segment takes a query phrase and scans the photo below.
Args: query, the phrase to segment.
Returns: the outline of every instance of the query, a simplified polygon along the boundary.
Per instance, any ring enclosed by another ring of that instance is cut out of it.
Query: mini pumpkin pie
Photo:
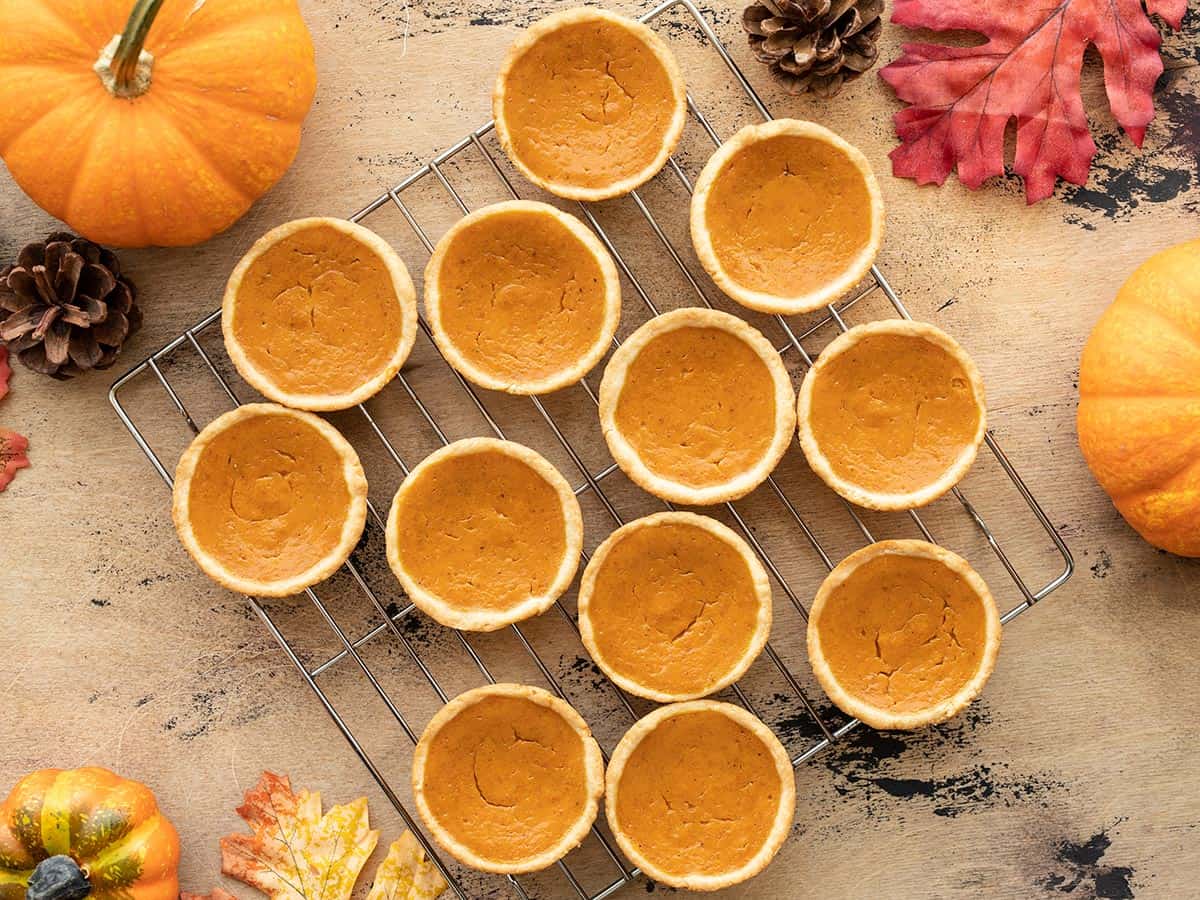
[[[916,508],[932,502],[957,484],[971,467],[986,431],[986,406],[982,380],[973,361],[953,339],[932,325],[904,320],[884,320],[854,327],[829,344],[806,375],[799,392],[798,415],[800,444],[812,469],[839,494],[857,505],[884,510]]]
[[[624,195],[652,178],[663,166],[679,141],[686,119],[686,91],[680,70],[668,46],[646,25],[601,9],[588,7],[560,11],[533,24],[511,47],[493,89],[493,111],[498,139],[513,163],[531,182],[556,195],[573,200],[594,201]]]
[[[464,864],[483,871],[510,874],[538,871],[552,864],[581,843],[594,822],[604,787],[603,758],[587,724],[571,706],[543,689],[514,684],[497,684],[467,691],[441,709],[426,728],[414,752],[412,781],[416,806],[430,833],[447,851]]]
[[[837,300],[869,272],[882,242],[884,215],[881,193],[868,161],[860,151],[829,130],[811,122],[783,119],[743,128],[709,159],[696,183],[691,204],[691,233],[698,258],[723,292],[746,307],[768,313],[795,314],[814,310]]]
[[[395,496],[386,528],[388,562],[414,604],[443,625],[469,631],[493,631],[544,611],[571,585],[582,551],[582,514],[574,493],[562,475],[535,451],[514,442],[483,438],[456,441],[429,456],[410,472]]]
[[[658,316],[640,327],[612,356],[602,379],[599,396],[602,430],[615,461],[633,481],[663,500],[694,505],[707,505],[736,499],[750,492],[767,478],[787,449],[795,422],[794,395],[788,373],[775,350],[758,331],[737,317],[711,309],[681,309]]]
[[[339,410],[361,403],[381,390],[399,371],[413,347],[417,325],[415,290],[403,261],[385,241],[361,225],[334,218],[309,218],[286,223],[265,234],[236,265],[224,293],[222,327],[229,356],[246,382],[270,400],[295,408],[311,410]]]
[[[766,643],[772,620],[771,592],[768,577],[757,557],[740,537],[717,520],[687,512],[670,511],[649,516],[625,525],[609,536],[596,550],[583,575],[577,603],[582,640],[596,664],[625,691],[660,702],[698,698],[723,689],[743,676]]]
[[[788,836],[795,809],[795,781],[792,765],[780,741],[763,723],[739,706],[704,700],[662,706],[639,721],[625,734],[612,755],[606,775],[606,816],[622,852],[649,877],[670,886],[698,890],[718,890],[744,881],[764,870]]]
[[[617,268],[598,238],[577,219],[541,202],[512,201],[488,206],[460,220],[440,241],[425,272],[425,307],[434,340],[445,359],[468,379],[484,388],[518,394],[544,394],[580,381],[605,355],[620,322],[621,294]]]
[[[248,404],[219,417],[202,430],[179,460],[173,488],[173,519],[184,546],[202,570],[221,585],[244,594],[276,597],[291,595],[330,576],[348,559],[365,525],[367,483],[355,450],[332,426],[316,416],[271,404]]]
[[[1002,633],[998,611],[984,580],[960,557],[935,545],[913,539],[877,542],[850,555],[831,572],[820,588],[810,610],[807,635],[808,653],[815,675],[829,697],[843,711],[878,729],[911,729],[951,719],[980,694],[994,667]]]

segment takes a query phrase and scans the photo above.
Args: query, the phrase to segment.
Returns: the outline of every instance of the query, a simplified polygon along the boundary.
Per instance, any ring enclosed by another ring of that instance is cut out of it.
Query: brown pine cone
[[[759,60],[768,65],[775,80],[791,93],[812,92],[824,98],[834,97],[848,82],[860,76],[874,65],[878,55],[877,42],[883,27],[884,0],[757,0],[744,9],[742,21],[752,49]]]
[[[64,380],[92,369],[106,369],[114,363],[125,341],[141,327],[142,320],[133,283],[121,276],[119,262],[114,253],[87,240],[68,233],[53,233],[43,241],[31,243],[20,252],[16,264],[0,269],[0,339],[31,370]]]

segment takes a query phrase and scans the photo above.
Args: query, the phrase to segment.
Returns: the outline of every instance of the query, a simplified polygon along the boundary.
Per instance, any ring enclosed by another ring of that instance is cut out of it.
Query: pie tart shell
[[[414,751],[411,778],[415,803],[423,822],[434,839],[455,858],[473,869],[496,874],[518,874],[539,871],[552,865],[581,843],[594,824],[605,785],[604,761],[600,749],[584,719],[565,701],[542,689],[520,684],[498,683],[466,691],[441,708],[426,727]],[[518,863],[507,863],[486,858],[463,844],[438,821],[429,805],[424,786],[430,745],[439,731],[466,709],[490,697],[511,697],[525,700],[547,708],[558,714],[580,738],[583,744],[587,799],[583,813],[555,846]]]
[[[227,353],[242,378],[253,388],[269,400],[292,408],[313,411],[329,411],[345,409],[365,401],[379,392],[394,378],[407,360],[415,341],[418,319],[415,287],[402,259],[386,241],[365,227],[346,220],[328,217],[311,217],[288,222],[270,231],[258,240],[238,263],[228,281],[222,302],[222,329]],[[240,289],[250,269],[262,255],[281,242],[302,231],[322,226],[330,228],[350,237],[375,254],[387,269],[401,311],[402,325],[400,339],[385,366],[370,374],[355,390],[339,393],[314,393],[290,391],[282,387],[252,361],[236,336],[233,322]]]
[[[486,389],[521,395],[539,395],[553,392],[577,383],[600,362],[610,346],[619,324],[621,313],[621,291],[618,271],[610,255],[595,234],[576,218],[548,204],[535,201],[513,200],[487,206],[459,220],[439,241],[425,271],[424,304],[433,339],[447,363],[473,383]],[[604,283],[604,321],[598,339],[575,364],[552,377],[536,380],[505,380],[483,370],[466,358],[442,324],[440,276],[445,258],[453,242],[473,225],[492,216],[516,211],[549,216],[586,247],[600,268]]]
[[[885,511],[914,509],[930,504],[955,487],[971,468],[986,434],[987,426],[985,391],[981,375],[974,361],[956,341],[943,331],[930,324],[903,319],[888,319],[868,323],[852,328],[835,339],[823,350],[805,376],[798,394],[797,409],[797,425],[800,445],[811,468],[830,488],[857,506]],[[979,420],[971,441],[963,447],[959,455],[937,480],[921,488],[903,493],[884,493],[865,488],[837,475],[813,431],[811,417],[815,383],[832,360],[865,339],[877,335],[891,335],[915,337],[925,340],[943,350],[961,365],[979,409]]]
[[[856,551],[834,568],[821,585],[809,610],[807,633],[807,652],[816,678],[827,695],[842,711],[879,730],[911,730],[946,721],[957,715],[979,696],[993,672],[1000,647],[1002,630],[999,613],[990,591],[981,576],[961,557],[937,545],[917,540],[888,540],[875,543]],[[902,555],[926,558],[940,563],[960,578],[979,598],[984,611],[985,635],[982,658],[974,676],[954,694],[922,710],[898,713],[868,703],[850,694],[836,678],[823,650],[819,621],[825,606],[835,591],[850,579],[861,565],[884,555]]]
[[[674,887],[697,891],[715,891],[744,882],[760,873],[772,860],[788,837],[795,811],[795,773],[786,751],[774,733],[759,719],[737,705],[709,700],[695,700],[659,707],[635,723],[621,739],[610,758],[605,780],[606,818],[622,853],[652,880]],[[679,875],[665,872],[642,854],[622,829],[617,809],[621,778],[628,762],[642,740],[667,719],[675,716],[707,710],[728,717],[760,739],[770,754],[780,781],[780,801],[775,820],[764,844],[747,863],[736,870],[718,874]]]
[[[465,631],[494,631],[543,613],[568,589],[577,571],[583,544],[583,521],[580,506],[570,485],[557,469],[536,451],[515,442],[490,438],[470,438],[454,442],[433,453],[411,470],[402,484],[390,509],[386,530],[387,561],[414,605],[443,625]],[[470,455],[481,451],[499,452],[523,462],[554,489],[560,501],[566,534],[565,552],[555,577],[547,590],[503,611],[461,609],[423,587],[404,567],[398,549],[398,501],[408,485],[414,483],[427,470],[450,458]]]
[[[173,488],[172,516],[182,543],[202,571],[215,581],[230,590],[247,595],[270,597],[291,596],[328,578],[344,564],[356,546],[365,525],[367,510],[367,481],[357,454],[348,441],[332,426],[316,415],[268,403],[243,405],[217,418],[202,430],[183,454],[177,466]],[[317,430],[342,460],[342,475],[350,495],[348,514],[342,528],[339,542],[324,559],[292,577],[268,581],[251,579],[233,573],[199,544],[190,521],[190,490],[199,460],[207,446],[220,434],[240,422],[264,415],[284,416],[299,420]]]
[[[666,511],[635,520],[614,531],[594,552],[581,580],[578,598],[578,617],[581,639],[593,660],[615,684],[629,693],[661,703],[666,703],[698,699],[715,693],[738,681],[747,671],[765,646],[772,624],[773,614],[770,582],[764,567],[744,540],[722,523],[709,517],[683,511]],[[714,673],[712,682],[702,690],[694,692],[669,692],[652,688],[617,670],[605,657],[595,638],[590,606],[599,575],[611,551],[621,540],[637,530],[672,523],[699,528],[734,549],[746,564],[758,603],[758,612],[754,630],[751,634],[744,655],[724,672]]]
[[[882,195],[869,161],[861,151],[832,131],[813,122],[791,119],[780,119],[742,128],[710,157],[695,184],[690,209],[690,227],[694,248],[700,261],[719,288],[728,296],[743,306],[764,313],[788,315],[806,313],[828,305],[843,296],[869,273],[882,244],[885,216]],[[742,151],[758,142],[782,135],[789,135],[817,139],[840,150],[862,175],[868,194],[871,212],[868,243],[837,278],[818,288],[798,296],[783,296],[745,287],[731,277],[717,255],[707,217],[707,208],[712,191],[727,164]]]
[[[493,88],[492,105],[496,133],[501,146],[514,165],[530,182],[554,195],[571,200],[592,202],[624,196],[648,181],[661,170],[678,144],[687,120],[687,99],[685,82],[677,61],[666,43],[651,29],[642,23],[597,7],[581,7],[551,14],[531,25],[510,47]],[[584,187],[544,176],[531,170],[518,154],[506,119],[505,98],[514,67],[523,54],[544,37],[562,28],[588,22],[600,22],[630,31],[650,50],[666,72],[673,89],[674,112],[657,156],[640,171],[630,176],[599,187]]]
[[[742,319],[717,310],[702,308],[684,308],[656,316],[637,329],[611,357],[603,376],[599,392],[599,412],[603,434],[614,459],[632,481],[653,495],[670,502],[698,506],[712,505],[742,498],[768,478],[783,457],[790,443],[795,426],[795,399],[790,377],[779,355],[763,335]],[[651,471],[617,426],[616,417],[618,403],[630,367],[642,349],[659,336],[687,327],[721,329],[742,340],[765,364],[774,384],[776,415],[774,434],[766,455],[753,467],[720,484],[696,487],[679,483]]]

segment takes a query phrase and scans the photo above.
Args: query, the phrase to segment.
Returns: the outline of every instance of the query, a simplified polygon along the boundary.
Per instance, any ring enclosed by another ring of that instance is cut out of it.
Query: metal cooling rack
[[[304,592],[343,649],[313,667],[305,663],[266,608],[253,598],[247,600],[378,785],[460,898],[468,896],[455,872],[443,860],[317,680],[349,657],[414,745],[419,735],[359,651],[386,632],[396,639],[443,704],[450,697],[399,624],[415,611],[411,602],[390,613],[353,557],[344,568],[377,614],[380,624],[355,637],[348,635],[313,589]],[[160,364],[185,346],[195,353],[231,405],[242,402],[198,338],[220,321],[217,309],[116,380],[109,393],[113,408],[167,486],[174,480],[121,400],[122,392],[134,381],[152,375],[194,434],[200,429]],[[1038,587],[1029,585],[994,532],[959,487],[953,495],[1020,592],[1020,601],[1001,616],[1005,625],[1070,579],[1074,566],[1070,551],[990,431],[985,445],[1044,531],[1064,567],[1058,575]],[[481,139],[494,129],[491,122],[479,127],[350,217],[360,222],[388,205],[399,212],[427,252],[435,245],[402,195],[431,176],[463,215],[469,207],[442,168],[468,149],[477,152],[509,196],[518,197],[514,186]],[[824,317],[800,331],[781,316],[774,317],[787,339],[778,349],[781,355],[794,354],[807,367],[813,359],[801,343],[826,325],[847,330],[842,314],[869,296],[881,293],[902,318],[911,316],[878,267],[872,268],[869,280],[851,298],[829,308]],[[792,758],[796,767],[818,754],[859,726],[855,719],[836,726],[820,714],[770,642],[763,653],[819,730],[820,737]],[[592,472],[539,397],[531,397],[535,410],[583,477],[575,494],[594,494],[616,527],[624,521],[600,484],[618,469],[614,463]],[[641,18],[651,24],[673,9],[685,11],[759,114],[766,120],[772,116],[692,0],[665,0]],[[597,892],[589,892],[565,860],[557,864],[568,894],[583,900],[603,900],[637,879],[641,873],[627,865],[598,826],[591,830],[616,876]],[[674,266],[706,307],[712,305],[667,233],[638,191],[629,196]],[[758,554],[796,611],[807,620],[807,609],[735,505],[725,503],[725,510]],[[653,298],[588,206],[580,202],[578,210],[600,238],[651,315],[660,313]],[[772,476],[764,484],[828,569],[836,564],[788,495]],[[566,699],[561,684],[519,623],[510,630],[555,694]],[[388,457],[406,477],[410,468],[365,405],[356,408]],[[425,423],[443,444],[450,442],[444,430],[402,371],[396,378]],[[504,439],[504,429],[485,406],[475,388],[454,371],[453,376],[494,435]],[[486,681],[496,680],[465,634],[451,632]],[[717,132],[689,95],[689,112],[715,146],[722,143]],[[876,540],[858,509],[843,503],[861,537],[868,542]],[[690,194],[693,184],[675,158],[668,160],[667,171]],[[927,541],[937,541],[918,511],[910,511],[911,521]],[[561,600],[554,607],[577,636],[578,624]],[[740,685],[731,688],[738,702],[762,717]],[[637,715],[627,696],[610,685],[632,723]],[[510,876],[507,883],[522,899],[531,896],[522,881]],[[383,532],[384,521],[376,506],[368,500],[371,522]],[[579,385],[590,404],[597,404],[596,392],[585,380]],[[422,318],[419,325],[429,338],[429,327]]]

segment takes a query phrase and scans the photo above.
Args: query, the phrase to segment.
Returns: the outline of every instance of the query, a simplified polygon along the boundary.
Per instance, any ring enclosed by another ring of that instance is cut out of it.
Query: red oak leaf
[[[28,440],[23,436],[17,433],[0,427],[0,492],[4,491],[15,476],[16,470],[30,466],[26,454]]]
[[[9,382],[12,372],[11,368],[8,363],[8,358],[9,354],[7,346],[0,344],[0,399],[3,399],[9,391]]]
[[[960,181],[974,190],[990,176],[1004,174],[1004,133],[1010,119],[1018,120],[1014,171],[1024,177],[1029,204],[1050,197],[1058,177],[1084,185],[1096,147],[1090,134],[1080,92],[1080,76],[1085,48],[1094,43],[1103,59],[1107,96],[1114,116],[1138,147],[1154,114],[1152,90],[1164,68],[1159,53],[1160,35],[1146,13],[1156,14],[1178,29],[1188,0],[1145,0],[1145,10],[1140,0],[1052,0],[1042,3],[984,0],[895,0],[893,21],[904,26],[942,31],[965,30],[981,33],[987,40],[978,46],[956,47],[925,43],[904,44],[901,57],[880,72],[907,106],[895,115],[895,127],[902,144],[891,153],[894,175],[940,185],[956,167]]]

